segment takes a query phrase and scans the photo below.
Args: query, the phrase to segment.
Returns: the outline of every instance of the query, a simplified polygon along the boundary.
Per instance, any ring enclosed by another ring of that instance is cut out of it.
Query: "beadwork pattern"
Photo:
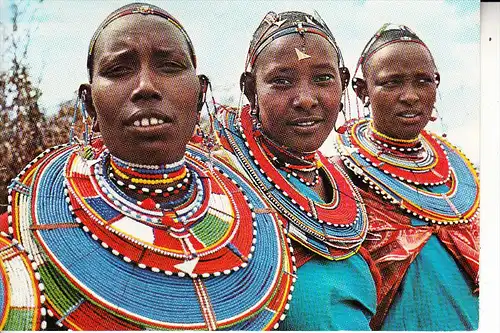
[[[40,274],[36,271],[36,265],[32,261],[32,257],[26,253],[24,247],[15,240],[10,238],[2,232],[0,235],[0,330],[11,331],[32,330],[39,330],[46,327],[46,323],[44,320],[46,309],[42,306],[43,296],[43,284],[39,282],[40,278]]]
[[[369,119],[351,121],[345,134],[340,134],[337,139],[337,148],[346,166],[381,196],[406,212],[425,221],[440,224],[447,224],[466,223],[478,217],[479,209],[479,185],[478,176],[473,166],[463,154],[455,147],[442,138],[424,131],[420,135],[420,140],[425,152],[424,156],[432,156],[432,162],[426,167],[417,166],[411,161],[402,161],[402,157],[395,161],[387,159],[381,164],[375,157],[378,153],[368,138]]]
[[[325,158],[321,153],[317,153],[322,166],[321,171],[325,173],[333,189],[333,197],[331,202],[323,204],[312,200],[301,193],[273,166],[267,155],[255,138],[251,117],[248,106],[241,111],[241,123],[235,113],[222,107],[219,110],[219,118],[216,125],[221,137],[229,143],[230,147],[256,187],[260,189],[272,205],[286,220],[290,237],[309,249],[331,260],[341,260],[355,253],[366,236],[368,224],[366,211],[359,193],[343,170]]]
[[[231,168],[215,160],[213,171],[207,171],[205,153],[191,146],[186,157],[188,169],[199,178],[208,200],[208,210],[197,220],[178,221],[180,228],[168,228],[128,215],[119,201],[111,203],[110,198],[102,196],[105,186],[97,178],[106,150],[100,152],[94,160],[85,160],[77,146],[65,146],[45,152],[26,168],[14,182],[9,198],[10,205],[9,229],[33,255],[45,287],[47,302],[47,314],[56,318],[58,325],[75,330],[200,329],[261,330],[277,328],[288,307],[296,271],[290,242],[274,214],[270,212],[262,198]],[[161,244],[150,243],[146,230],[163,231]],[[181,240],[190,239],[190,245],[186,241],[180,255],[174,256],[174,242],[181,244]],[[128,229],[131,234],[111,232],[111,226],[120,221],[120,230]],[[139,214],[146,217],[157,209],[150,207]],[[167,237],[168,230],[180,239]]]

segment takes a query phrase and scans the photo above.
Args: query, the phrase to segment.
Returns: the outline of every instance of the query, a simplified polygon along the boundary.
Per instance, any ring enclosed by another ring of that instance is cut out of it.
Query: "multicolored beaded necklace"
[[[322,165],[316,152],[308,154],[300,154],[291,152],[289,149],[278,144],[266,135],[260,130],[256,130],[256,137],[259,141],[261,147],[268,157],[276,167],[286,172],[286,177],[289,178],[292,176],[307,186],[311,187],[317,185],[320,179],[318,170]],[[314,172],[314,181],[307,181],[296,173],[298,172]],[[296,163],[281,161],[275,153],[273,153],[272,148],[286,156]]]
[[[27,167],[14,181],[9,197],[12,204],[9,231],[25,245],[38,265],[47,300],[47,313],[57,319],[57,324],[70,329],[87,330],[171,329],[180,330],[202,329],[259,330],[277,328],[288,307],[296,271],[290,242],[276,217],[259,194],[234,170],[216,160],[212,160],[213,170],[208,168],[205,153],[197,148],[189,146],[185,158],[185,165],[197,187],[186,202],[179,203],[177,207],[159,207],[147,199],[139,203],[126,195],[107,174],[111,158],[105,147],[96,153],[95,159],[85,158],[78,146],[66,146],[47,151]],[[164,215],[171,218],[165,223]]]
[[[386,137],[382,137],[374,130],[370,119],[354,120],[348,124],[347,131],[338,136],[337,148],[346,166],[385,199],[400,207],[404,211],[425,221],[440,224],[466,223],[473,220],[478,216],[479,208],[479,185],[478,176],[473,166],[459,150],[442,138],[424,131],[412,142],[397,142]]]
[[[3,232],[0,235],[0,330],[5,331],[34,331],[47,328],[45,320],[46,310],[44,306],[45,298],[43,294],[44,285],[39,282],[40,276],[36,269],[36,265],[33,261],[33,257],[26,252],[23,246]]]
[[[219,110],[221,117],[216,124],[223,140],[227,140],[236,157],[253,182],[266,196],[271,204],[286,220],[289,236],[310,250],[332,260],[341,260],[355,253],[366,236],[367,228],[367,215],[359,193],[342,169],[327,159],[319,152],[315,153],[319,161],[320,169],[326,176],[333,189],[333,199],[327,203],[316,202],[295,188],[277,168],[261,143],[253,124],[248,105],[241,111],[241,122],[238,122],[238,117],[236,113],[224,108]]]

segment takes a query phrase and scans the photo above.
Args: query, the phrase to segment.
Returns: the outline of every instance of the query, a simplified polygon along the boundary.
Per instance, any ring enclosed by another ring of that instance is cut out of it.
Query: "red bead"
[[[149,210],[156,208],[156,204],[154,200],[150,198],[146,198],[140,205],[141,207],[147,209],[151,209]]]
[[[168,215],[164,215],[162,219],[162,224],[166,226],[171,227],[175,226],[177,223]]]

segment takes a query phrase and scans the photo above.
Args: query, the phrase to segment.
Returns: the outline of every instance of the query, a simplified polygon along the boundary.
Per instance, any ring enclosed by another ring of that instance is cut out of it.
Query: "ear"
[[[97,121],[97,113],[92,100],[91,88],[91,84],[85,83],[87,84],[81,84],[79,88],[78,95],[78,96],[82,101],[88,114],[93,120],[92,128],[94,132],[99,132],[99,125]]]
[[[206,93],[210,84],[210,80],[209,79],[206,75],[202,74],[201,73],[198,77],[200,85],[200,89],[198,99],[197,109],[199,113],[200,112],[206,100]]]
[[[91,90],[91,85],[87,83],[85,84],[81,84],[78,91],[78,97],[81,99],[85,106],[85,108],[87,112],[92,118],[96,118],[97,114],[95,108],[93,104]]]
[[[349,71],[347,67],[340,67],[339,69],[340,77],[342,85],[342,91],[344,91],[348,86],[350,75]]]
[[[252,73],[248,72],[245,72],[241,74],[240,79],[240,91],[241,89],[249,101],[251,105],[252,108],[255,108],[255,93],[256,95],[255,79]]]
[[[368,92],[367,85],[365,80],[360,78],[354,77],[352,80],[352,86],[358,98],[359,98],[364,102],[368,96]]]
[[[438,88],[440,83],[440,74],[439,72],[435,72],[434,75],[435,76],[434,79],[436,83],[436,88]]]

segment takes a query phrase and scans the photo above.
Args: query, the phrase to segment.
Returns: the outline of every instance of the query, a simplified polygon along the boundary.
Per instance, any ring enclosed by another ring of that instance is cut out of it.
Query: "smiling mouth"
[[[303,127],[307,127],[312,126],[317,123],[319,122],[313,121],[308,121],[306,122],[300,122],[293,124],[296,126]]]
[[[398,116],[403,118],[410,119],[415,118],[420,116],[422,114],[419,112],[406,112],[398,114]]]
[[[155,117],[143,117],[143,118],[135,120],[132,125],[135,127],[149,127],[163,124],[166,122],[162,119],[159,119]]]

